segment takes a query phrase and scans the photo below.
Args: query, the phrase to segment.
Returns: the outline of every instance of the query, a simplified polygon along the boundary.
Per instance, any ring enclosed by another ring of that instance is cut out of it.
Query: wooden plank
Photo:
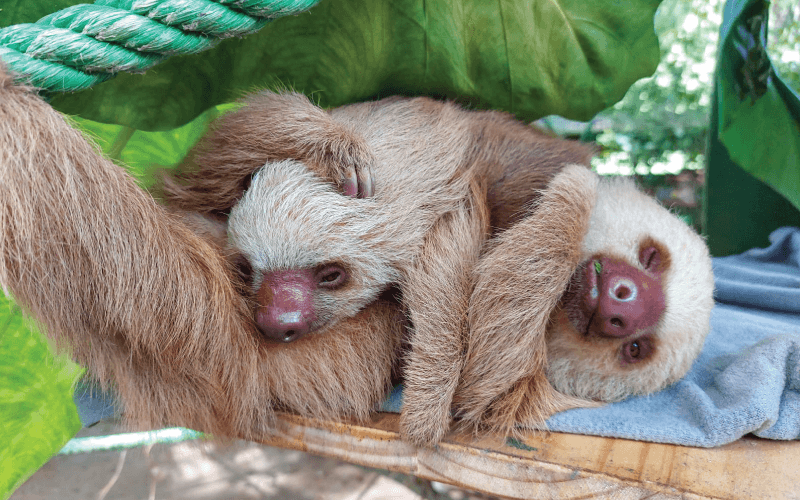
[[[708,498],[739,499],[743,498],[782,499],[800,498],[800,443],[773,441],[747,437],[723,447],[707,449],[589,436],[544,432],[533,433],[520,440],[507,440],[495,435],[476,439],[470,434],[453,433],[434,449],[415,448],[399,439],[399,415],[389,413],[378,413],[367,423],[321,421],[284,414],[280,416],[276,431],[260,440],[264,444],[305,451],[362,465],[401,472],[474,490],[515,499],[703,499]]]

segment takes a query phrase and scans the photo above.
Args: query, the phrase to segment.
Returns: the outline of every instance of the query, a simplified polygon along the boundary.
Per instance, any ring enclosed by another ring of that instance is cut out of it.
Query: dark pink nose
[[[288,343],[299,339],[310,331],[310,322],[305,319],[299,311],[293,311],[281,312],[273,310],[265,311],[260,311],[256,313],[256,321],[262,333],[267,337],[276,341]]]
[[[261,305],[256,312],[255,319],[260,330],[267,337],[276,341],[288,343],[297,340],[309,332],[316,318],[314,310],[313,292],[316,286],[314,273],[306,270],[275,271],[265,275],[257,294],[259,301]]]
[[[589,266],[590,272],[598,273],[593,281],[589,300],[595,303],[594,314],[588,332],[607,337],[624,338],[654,327],[665,310],[665,300],[659,277],[650,275],[618,259],[603,258],[598,261],[600,266]]]

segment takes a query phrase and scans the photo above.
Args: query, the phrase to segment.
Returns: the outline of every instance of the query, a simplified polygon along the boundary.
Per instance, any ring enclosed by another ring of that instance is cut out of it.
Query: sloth
[[[161,206],[121,168],[102,156],[99,150],[29,88],[16,84],[0,65],[0,284],[56,343],[87,369],[91,378],[115,392],[128,427],[142,430],[175,424],[227,437],[255,439],[274,429],[276,410],[325,419],[366,419],[389,388],[407,322],[396,302],[385,294],[353,316],[343,318],[322,335],[307,337],[291,344],[267,342],[254,321],[252,295],[240,278],[240,265],[218,234],[221,224],[213,218]],[[322,178],[347,178],[347,157],[340,156],[325,164],[313,164]],[[333,164],[342,171],[326,170]]]
[[[696,354],[708,328],[711,295],[710,260],[702,240],[674,216],[626,184],[605,183],[586,168],[592,153],[586,146],[544,135],[500,112],[465,110],[455,105],[424,98],[392,98],[323,111],[299,94],[262,92],[246,97],[238,110],[222,116],[156,194],[167,206],[162,207],[40,99],[0,71],[0,284],[99,381],[116,389],[131,427],[181,425],[226,436],[254,439],[273,428],[276,409],[318,418],[367,418],[402,367],[405,386],[400,434],[415,445],[436,444],[451,426],[451,407],[462,421],[507,431],[517,424],[535,425],[551,412],[656,390],[683,374]],[[608,303],[629,299],[619,312]]]
[[[575,407],[587,407],[659,391],[684,376],[700,352],[709,329],[714,287],[711,260],[704,240],[683,221],[636,188],[631,179],[601,178],[581,167],[569,165],[558,174],[524,218],[488,243],[474,271],[474,285],[469,306],[467,351],[459,385],[454,396],[453,409],[463,424],[508,434],[523,428],[546,428],[543,421],[554,412]]]
[[[424,98],[411,99],[393,98],[341,107],[325,113],[299,94],[262,92],[246,97],[243,108],[225,117],[193,152],[175,177],[166,179],[160,195],[171,208],[206,220],[205,227],[217,225],[217,238],[225,242],[254,303],[253,319],[266,342],[290,343],[323,336],[328,329],[365,308],[389,286],[399,289],[399,304],[412,327],[403,342],[408,347],[400,355],[404,384],[403,436],[414,443],[436,443],[449,426],[452,397],[463,364],[464,338],[473,267],[489,234],[512,225],[524,208],[569,160],[588,164],[592,151],[583,145],[548,137],[500,112],[469,112],[455,105]],[[318,166],[326,164],[347,165],[348,171],[326,179]],[[357,368],[369,360],[337,360]],[[377,331],[372,343],[385,342]]]

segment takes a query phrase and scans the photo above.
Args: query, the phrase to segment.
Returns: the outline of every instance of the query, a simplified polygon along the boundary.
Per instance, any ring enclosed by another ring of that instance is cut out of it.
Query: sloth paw
[[[400,432],[401,438],[405,441],[420,447],[430,447],[439,443],[446,433],[449,428],[449,409],[444,411],[445,418],[437,418],[441,412],[428,408],[424,411],[403,411],[400,421]]]

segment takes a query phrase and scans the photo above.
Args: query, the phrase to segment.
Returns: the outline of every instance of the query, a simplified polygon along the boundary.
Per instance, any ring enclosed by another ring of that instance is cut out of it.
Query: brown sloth
[[[134,426],[182,425],[223,435],[255,439],[270,428],[276,408],[318,418],[365,418],[384,395],[400,359],[407,318],[411,325],[404,367],[403,437],[417,444],[435,444],[449,428],[451,404],[465,421],[507,430],[515,423],[534,424],[553,411],[660,388],[687,369],[706,333],[710,296],[708,253],[698,236],[629,185],[600,182],[586,168],[592,151],[581,145],[548,137],[502,113],[469,111],[430,99],[389,99],[323,111],[300,95],[263,92],[246,97],[241,108],[220,118],[174,179],[166,179],[160,194],[169,208],[160,207],[119,167],[102,157],[69,123],[38,98],[0,72],[0,282],[52,336],[65,342],[96,379],[116,387],[128,421]],[[631,297],[631,306],[618,313],[607,302]],[[381,294],[395,285],[401,291],[399,303]],[[481,258],[488,236],[501,233]]]

